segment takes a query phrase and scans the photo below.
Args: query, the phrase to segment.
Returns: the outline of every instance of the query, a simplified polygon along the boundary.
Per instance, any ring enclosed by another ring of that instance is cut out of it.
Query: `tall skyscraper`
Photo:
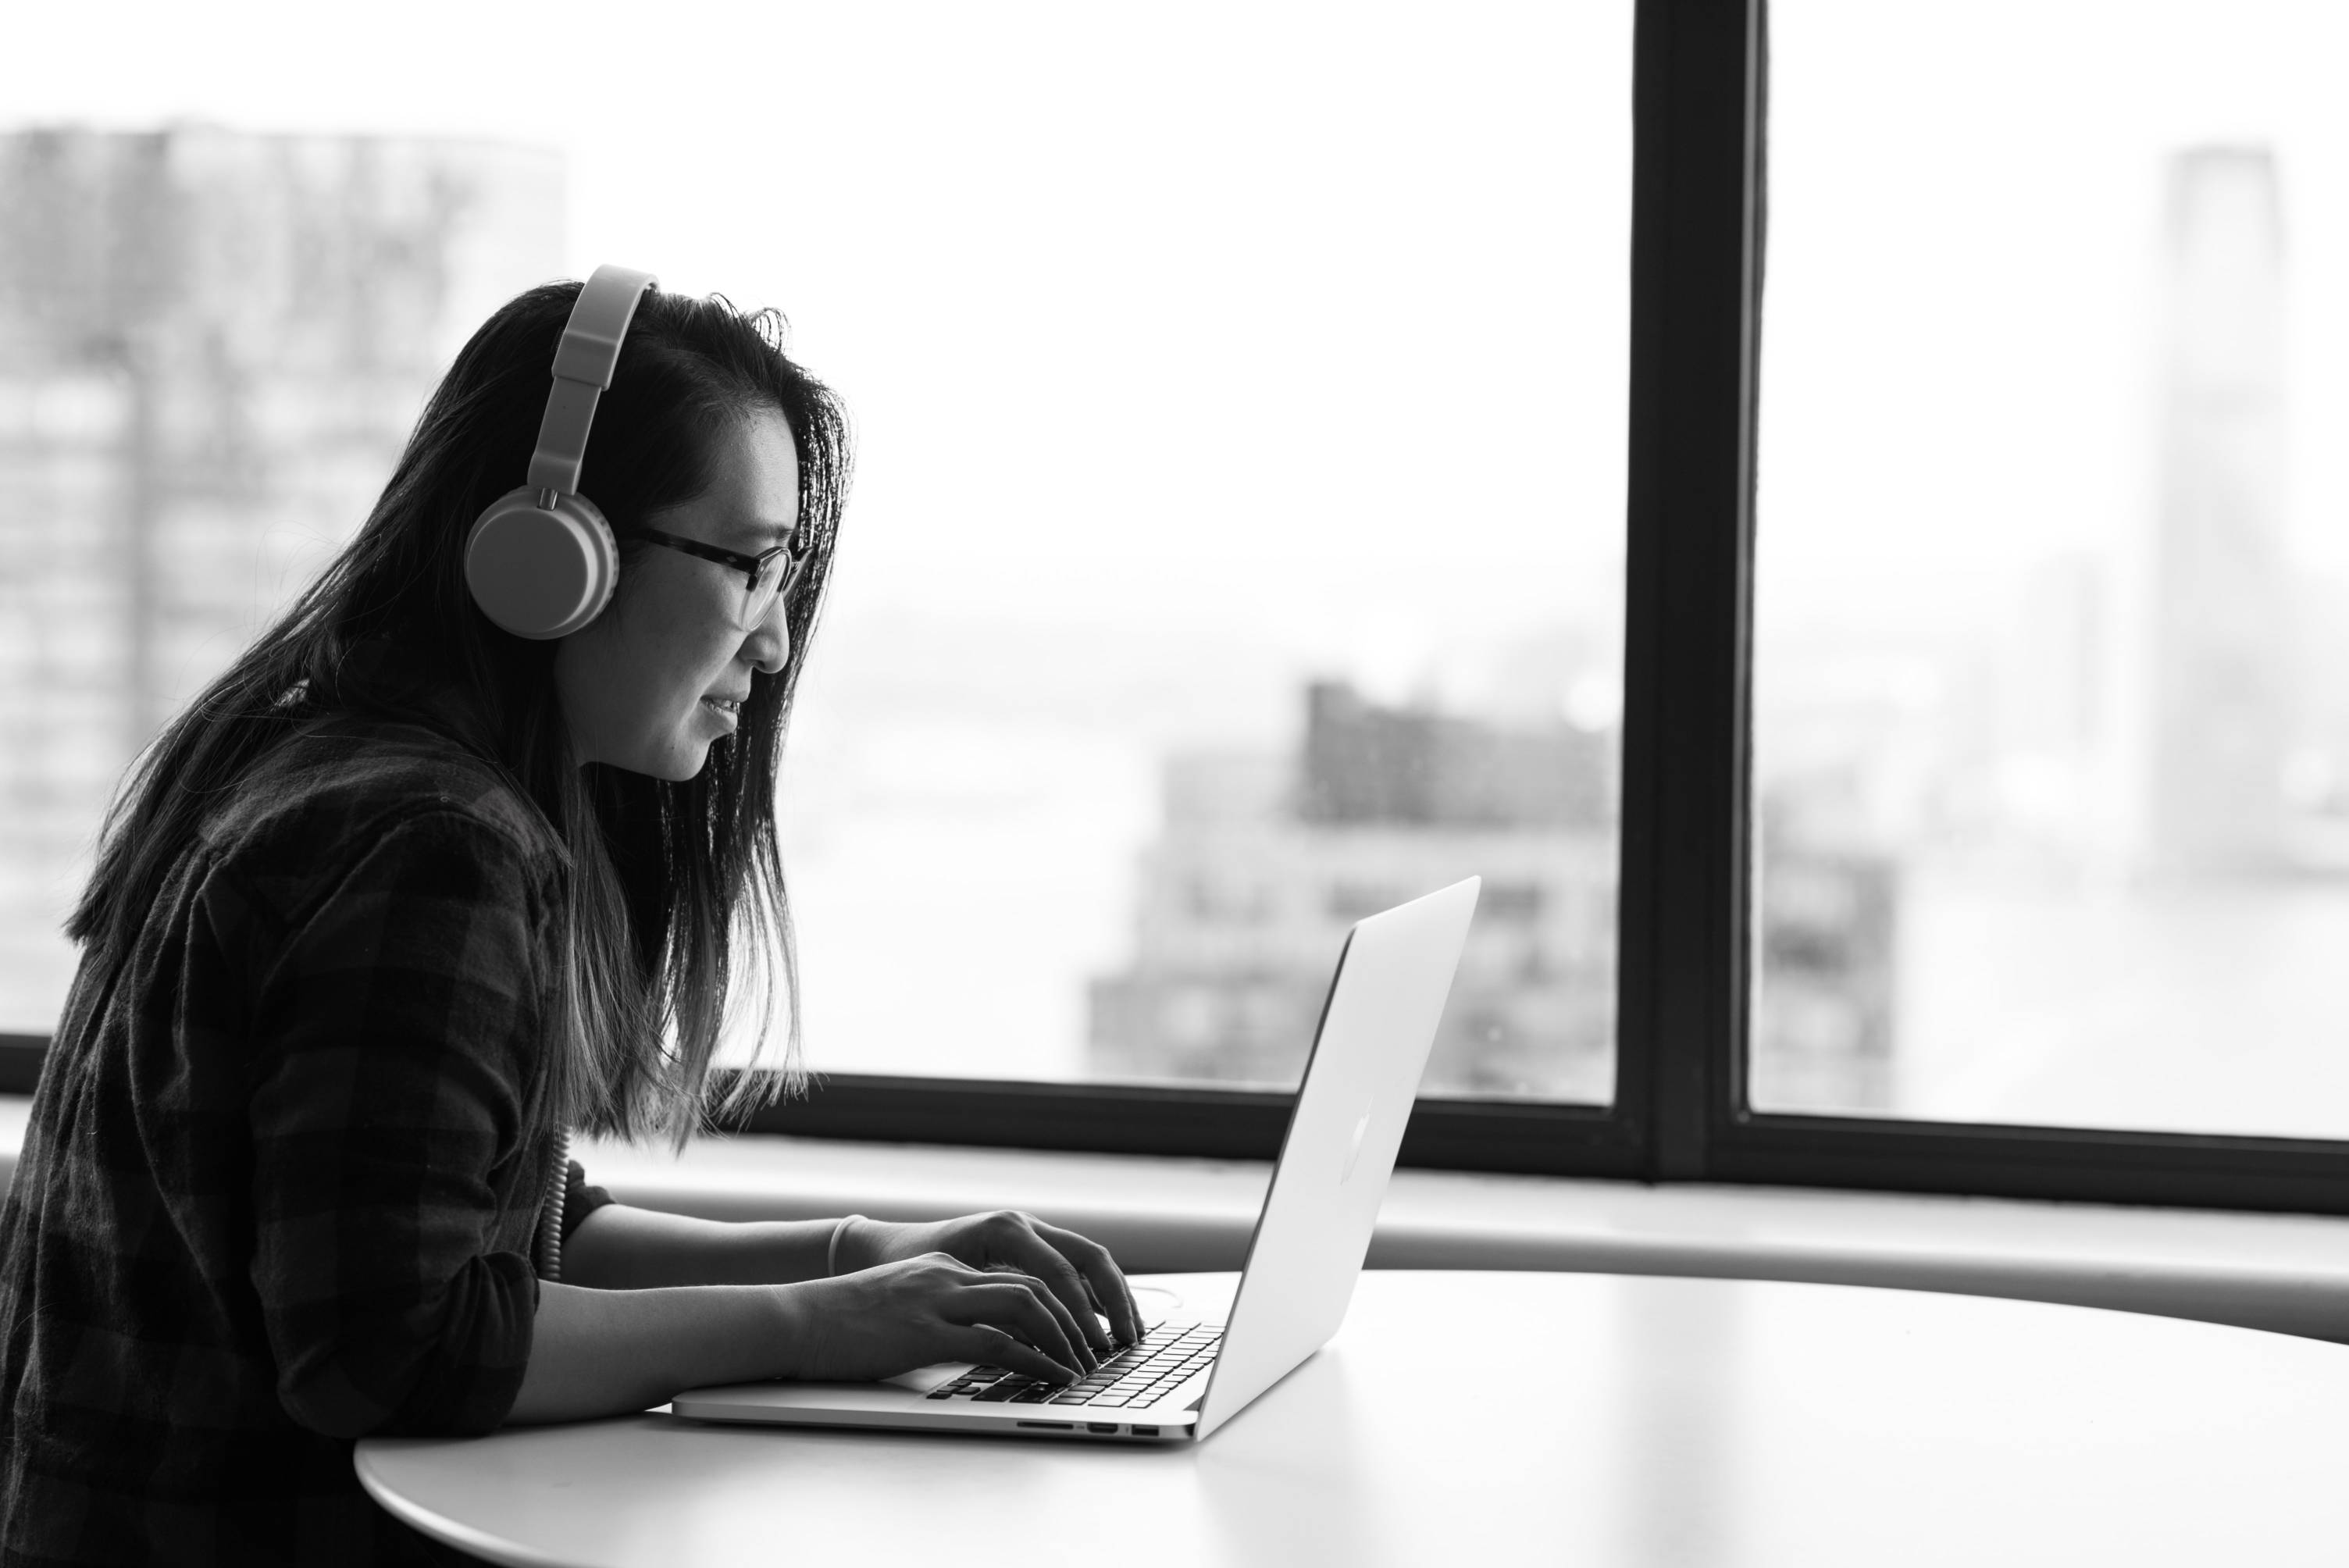
[[[2153,554],[2146,851],[2153,866],[2180,872],[2255,871],[2275,865],[2284,853],[2283,768],[2293,717],[2286,542],[2283,242],[2276,161],[2266,149],[2212,147],[2178,153],[2169,167],[2165,246],[2167,331],[2159,499]]]
[[[181,127],[140,134],[54,129],[0,135],[0,1030],[47,1030],[64,991],[73,954],[57,932],[119,772],[180,703],[218,672],[366,516],[431,387],[464,337],[501,299],[560,270],[564,223],[563,168],[554,153],[478,143],[360,137],[281,137]]]

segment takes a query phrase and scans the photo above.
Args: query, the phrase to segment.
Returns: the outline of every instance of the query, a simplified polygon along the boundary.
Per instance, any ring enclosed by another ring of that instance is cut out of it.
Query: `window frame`
[[[2349,1214],[2349,1142],[1755,1112],[1744,1095],[1753,932],[1749,921],[1754,473],[1764,229],[1766,0],[1636,0],[1634,61],[1630,351],[1616,1101],[1606,1107],[1429,1098],[1419,1100],[1401,1150],[1403,1165],[1527,1174],[1847,1188]],[[1238,1089],[845,1075],[820,1074],[815,1093],[750,1114],[740,1131],[859,1140],[1270,1160],[1279,1148],[1293,1095]],[[47,1037],[0,1035],[0,1092],[31,1092]]]

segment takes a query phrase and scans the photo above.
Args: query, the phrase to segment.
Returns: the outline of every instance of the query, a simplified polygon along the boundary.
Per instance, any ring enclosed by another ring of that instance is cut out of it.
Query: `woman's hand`
[[[1010,1272],[1041,1284],[1081,1350],[1099,1357],[1112,1353],[1111,1332],[1119,1345],[1133,1344],[1142,1335],[1138,1311],[1123,1276],[1106,1249],[1073,1232],[1049,1225],[1024,1212],[1005,1210],[927,1223],[896,1223],[851,1217],[840,1235],[835,1259],[843,1272],[940,1252],[975,1269]],[[1111,1334],[1101,1329],[1096,1312],[1110,1319]]]
[[[790,1316],[783,1341],[792,1346],[790,1375],[809,1380],[871,1380],[944,1360],[997,1365],[1054,1383],[1072,1382],[1096,1364],[1066,1309],[1043,1282],[1027,1274],[973,1267],[940,1252],[932,1252],[823,1279],[777,1288]]]

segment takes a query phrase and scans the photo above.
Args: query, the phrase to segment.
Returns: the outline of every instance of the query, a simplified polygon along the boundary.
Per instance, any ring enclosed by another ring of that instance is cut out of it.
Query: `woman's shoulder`
[[[512,860],[535,882],[555,874],[568,858],[550,822],[504,770],[442,732],[419,722],[358,713],[339,713],[315,719],[286,738],[250,771],[201,828],[201,837],[217,857],[254,872],[326,874],[380,845],[429,824],[434,840],[477,842],[481,852]]]

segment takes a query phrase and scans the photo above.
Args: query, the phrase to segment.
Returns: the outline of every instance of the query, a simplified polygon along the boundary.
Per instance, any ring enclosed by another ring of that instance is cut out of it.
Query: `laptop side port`
[[[1155,1426],[1135,1425],[1131,1428],[1132,1434],[1138,1437],[1148,1437],[1154,1438],[1160,1435],[1160,1429]]]
[[[1039,1429],[1062,1430],[1073,1430],[1076,1425],[1071,1422],[1042,1421],[1037,1420],[1019,1420],[1015,1424],[1020,1428]]]
[[[1086,1429],[1091,1433],[1096,1434],[1115,1435],[1119,1429],[1118,1424],[1113,1422],[1088,1422]]]

